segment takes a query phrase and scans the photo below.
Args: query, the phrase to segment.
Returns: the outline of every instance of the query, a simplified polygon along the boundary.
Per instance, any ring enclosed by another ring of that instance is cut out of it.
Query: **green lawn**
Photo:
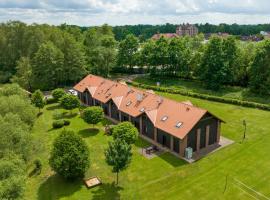
[[[37,156],[41,158],[43,162],[43,169],[40,175],[27,178],[26,199],[31,200],[37,199],[42,200],[51,200],[64,199],[79,200],[100,199],[104,200],[125,199],[210,199],[265,199],[258,192],[270,198],[270,161],[269,157],[270,147],[270,112],[196,99],[175,95],[160,93],[165,96],[180,101],[189,99],[196,105],[206,108],[227,122],[222,127],[222,135],[234,140],[234,144],[210,155],[192,164],[187,164],[183,161],[167,153],[153,159],[149,160],[141,156],[138,152],[138,147],[147,144],[140,140],[133,147],[133,156],[131,164],[129,168],[120,174],[120,183],[118,187],[113,184],[115,180],[115,175],[111,173],[111,168],[107,166],[104,160],[104,149],[111,137],[104,135],[102,128],[102,124],[99,125],[99,131],[89,131],[90,126],[85,123],[77,116],[71,119],[71,124],[68,128],[74,130],[83,137],[89,146],[91,159],[91,166],[86,176],[99,176],[104,184],[92,189],[86,189],[81,180],[71,184],[63,180],[51,171],[48,164],[49,152],[54,138],[58,135],[61,130],[51,130],[51,125],[53,118],[53,113],[57,111],[62,112],[56,105],[49,105],[44,109],[44,113],[38,119],[34,126],[33,133],[40,141],[43,147],[41,151],[36,152]],[[242,121],[244,118],[247,122],[247,138],[245,142],[241,143],[243,130]],[[227,190],[223,193],[227,174],[228,176]],[[255,191],[253,191],[247,188],[237,181],[240,181]]]
[[[148,76],[143,76],[145,77],[140,77],[135,79],[134,81],[137,82],[149,85],[156,85],[157,82],[160,82],[162,87],[167,87],[175,89],[180,89],[185,91],[189,91],[199,93],[217,96],[227,98],[231,98],[241,100],[250,101],[260,103],[269,104],[270,102],[270,96],[259,96],[250,92],[247,88],[237,87],[238,86],[232,87],[224,87],[219,91],[214,91],[206,89],[200,81],[192,80],[186,80],[174,78],[164,78],[160,77],[156,78],[151,78]]]

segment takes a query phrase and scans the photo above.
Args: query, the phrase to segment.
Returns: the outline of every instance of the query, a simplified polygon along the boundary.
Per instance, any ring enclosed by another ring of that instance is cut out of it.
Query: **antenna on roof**
[[[158,106],[156,107],[159,107],[163,102],[163,97],[160,96],[158,101],[156,102],[158,102]]]
[[[137,93],[136,98],[138,102],[141,102],[143,99],[143,95],[142,95],[139,93]]]

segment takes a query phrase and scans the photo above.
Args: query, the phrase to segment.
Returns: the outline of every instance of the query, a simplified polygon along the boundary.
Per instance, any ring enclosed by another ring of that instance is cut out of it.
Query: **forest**
[[[147,72],[154,76],[167,76],[201,80],[205,87],[216,90],[225,85],[235,85],[249,88],[257,94],[269,94],[270,88],[270,82],[269,78],[270,68],[269,60],[270,54],[270,40],[259,42],[243,42],[232,36],[225,38],[214,36],[207,43],[202,33],[194,37],[182,37],[171,39],[162,38],[155,40],[150,39],[143,42],[135,35],[129,34],[122,40],[118,42],[115,38],[114,29],[106,24],[99,27],[91,27],[84,30],[78,27],[64,24],[59,26],[41,25],[35,24],[29,25],[15,21],[0,24],[0,83],[12,82],[17,83],[26,90],[33,91],[37,89],[48,90],[60,87],[73,85],[85,75],[91,73],[108,77],[112,73],[130,73]]]

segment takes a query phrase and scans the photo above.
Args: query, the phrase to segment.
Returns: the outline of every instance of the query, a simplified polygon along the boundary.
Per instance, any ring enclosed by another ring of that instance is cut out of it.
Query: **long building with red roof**
[[[203,149],[209,148],[214,145],[218,145],[220,140],[220,129],[222,120],[204,109],[193,106],[191,102],[178,102],[162,97],[151,92],[135,88],[119,82],[117,82],[93,75],[88,75],[73,87],[78,92],[78,96],[83,103],[89,106],[101,106],[103,109],[106,116],[116,122],[129,121],[133,123],[138,129],[141,136],[153,144],[159,147],[167,150],[180,157],[185,157],[185,152],[186,148],[192,148],[193,153],[198,153]]]

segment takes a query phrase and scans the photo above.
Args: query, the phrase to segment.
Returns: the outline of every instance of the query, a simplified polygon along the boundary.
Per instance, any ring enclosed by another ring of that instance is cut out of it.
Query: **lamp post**
[[[247,125],[245,120],[243,120],[244,132],[243,136],[243,140],[242,140],[243,142],[246,137],[246,129]]]

